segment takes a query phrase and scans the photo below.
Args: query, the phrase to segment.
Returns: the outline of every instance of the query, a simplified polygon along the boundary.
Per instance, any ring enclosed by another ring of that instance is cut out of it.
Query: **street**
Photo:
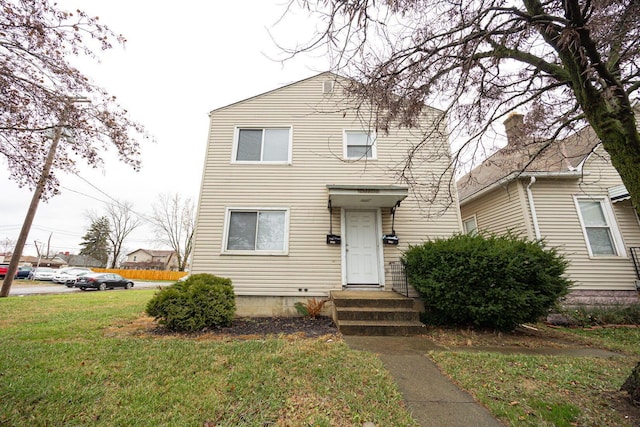
[[[39,284],[24,284],[16,280],[11,287],[9,295],[12,296],[18,296],[44,294],[52,294],[78,292],[82,292],[79,288],[69,288],[65,285],[59,284],[42,282]],[[160,281],[156,282],[148,281],[134,281],[134,286],[131,290],[140,289],[145,289],[163,287],[171,284],[174,282]]]

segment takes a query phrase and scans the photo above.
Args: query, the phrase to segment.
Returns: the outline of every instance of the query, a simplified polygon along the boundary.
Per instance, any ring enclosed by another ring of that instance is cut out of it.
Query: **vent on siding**
[[[323,84],[323,93],[325,94],[329,94],[333,92],[334,85],[334,81],[324,81]]]

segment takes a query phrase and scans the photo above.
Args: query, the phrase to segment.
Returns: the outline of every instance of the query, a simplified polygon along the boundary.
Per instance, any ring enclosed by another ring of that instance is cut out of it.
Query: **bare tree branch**
[[[554,140],[562,140],[586,125],[590,125],[608,153],[627,188],[637,209],[640,205],[640,142],[631,99],[640,91],[640,2],[633,0],[516,0],[388,0],[380,2],[369,0],[300,0],[289,4],[290,9],[297,5],[324,23],[316,35],[307,45],[289,50],[289,55],[325,48],[331,57],[333,71],[352,79],[345,91],[375,108],[375,129],[388,130],[392,126],[415,127],[429,105],[442,107],[459,151],[453,155],[454,162],[462,162],[469,153],[479,153],[498,137],[493,125],[517,107],[527,114],[526,128],[529,138],[546,142],[530,153],[535,156],[554,145]],[[406,157],[405,167],[399,167],[399,175],[418,186],[421,179],[412,176],[409,170],[426,143],[419,143]]]

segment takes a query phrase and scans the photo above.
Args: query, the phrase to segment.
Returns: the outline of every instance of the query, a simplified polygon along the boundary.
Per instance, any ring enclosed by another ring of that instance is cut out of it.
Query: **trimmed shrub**
[[[183,281],[162,289],[147,303],[146,312],[169,330],[181,332],[193,332],[200,331],[206,328],[217,328],[231,325],[236,310],[234,293],[231,279],[218,277],[211,274],[196,274]]]
[[[459,325],[492,328],[503,331],[513,330],[519,324],[536,321],[556,306],[560,299],[568,293],[572,282],[562,276],[569,263],[554,249],[546,248],[544,242],[533,241],[512,235],[501,236],[491,235],[457,235],[448,239],[439,239],[410,248],[403,256],[409,281],[424,301],[426,312],[424,320],[428,323],[443,325]]]

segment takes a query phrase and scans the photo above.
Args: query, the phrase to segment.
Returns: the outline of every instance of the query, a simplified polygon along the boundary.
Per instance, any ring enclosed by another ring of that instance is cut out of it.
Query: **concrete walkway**
[[[465,427],[472,426],[485,427],[504,426],[493,417],[489,411],[474,400],[471,395],[463,391],[451,382],[428,357],[426,353],[440,348],[431,341],[423,337],[342,336],[350,348],[376,353],[394,378],[413,416],[421,426],[430,427],[446,426],[451,427]]]
[[[486,408],[475,401],[472,396],[455,385],[443,374],[426,354],[433,350],[445,350],[424,336],[398,337],[373,336],[342,336],[351,349],[376,353],[394,378],[413,416],[422,427],[433,427],[504,426]],[[619,354],[603,350],[587,348],[575,348],[555,349],[545,348],[528,350],[524,349],[495,348],[485,347],[483,351],[494,351],[503,353],[522,352],[533,354],[604,357],[619,357]],[[462,351],[469,351],[469,348],[460,349]]]

